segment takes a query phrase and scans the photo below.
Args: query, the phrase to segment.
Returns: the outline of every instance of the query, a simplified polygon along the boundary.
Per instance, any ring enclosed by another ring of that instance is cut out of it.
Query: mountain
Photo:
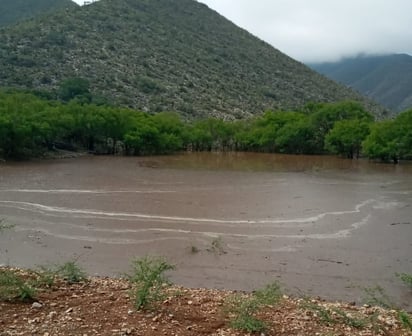
[[[78,7],[75,3],[70,0],[0,0],[0,28],[3,27],[14,24],[21,21],[40,15],[48,13],[52,11],[61,9]]]
[[[328,63],[309,64],[313,69],[330,78],[349,86],[394,111],[400,112],[407,109],[412,108],[412,56],[404,54],[392,54],[394,55],[374,56],[360,56],[352,58],[344,59],[338,62]]]
[[[280,52],[268,44],[235,25],[205,5],[193,0],[101,0],[90,5],[79,7],[69,11],[35,19],[0,31],[0,85],[33,89],[56,90],[66,79],[75,77],[88,80],[93,94],[103,97],[111,103],[152,112],[168,110],[178,112],[188,118],[209,116],[229,119],[246,117],[270,109],[293,109],[301,107],[308,102],[330,102],[344,100],[359,100],[378,113],[383,113],[383,109],[351,90],[328,79]]]

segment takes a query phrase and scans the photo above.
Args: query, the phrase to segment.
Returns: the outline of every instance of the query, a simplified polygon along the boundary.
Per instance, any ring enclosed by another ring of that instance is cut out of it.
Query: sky
[[[335,61],[345,57],[355,56],[359,54],[372,54],[405,53],[412,55],[412,0],[263,0],[198,0],[221,14],[236,24],[269,43],[286,54],[302,62],[314,62]],[[82,4],[85,0],[74,0]]]

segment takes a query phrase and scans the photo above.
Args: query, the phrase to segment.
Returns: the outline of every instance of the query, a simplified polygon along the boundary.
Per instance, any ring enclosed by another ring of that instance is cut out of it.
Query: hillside
[[[323,63],[310,65],[312,68],[330,78],[349,86],[394,111],[399,112],[408,109],[412,107],[412,56],[404,54],[394,54],[396,55],[376,56],[361,56],[354,58],[345,59],[341,61],[333,63]]]
[[[21,21],[56,10],[67,8],[74,8],[78,6],[70,0],[0,0],[0,28],[3,27],[14,24]]]
[[[366,100],[349,89],[323,77],[302,64],[293,60],[259,39],[238,27],[204,5],[192,0],[102,0],[91,5],[80,7],[65,13],[58,13],[0,31],[0,86],[7,86],[54,90],[67,78],[80,77],[88,79],[93,94],[105,98],[111,103],[152,112],[167,110],[177,111],[188,118],[211,116],[227,118],[241,118],[269,109],[292,109],[300,107],[311,101],[335,101],[352,99],[362,101],[378,114],[383,112],[382,108]]]

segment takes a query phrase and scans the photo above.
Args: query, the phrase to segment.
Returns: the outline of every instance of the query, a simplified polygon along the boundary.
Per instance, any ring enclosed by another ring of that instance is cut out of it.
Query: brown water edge
[[[412,166],[379,164],[331,157],[301,156],[243,153],[193,153],[173,156],[136,158],[114,157],[82,157],[76,159],[0,164],[0,216],[17,227],[0,235],[0,263],[28,267],[43,264],[59,263],[75,258],[92,274],[117,275],[127,271],[131,258],[148,254],[165,256],[178,267],[171,277],[176,283],[191,287],[208,287],[250,290],[279,279],[289,291],[359,302],[363,294],[361,287],[381,285],[398,304],[411,308],[411,294],[395,276],[396,272],[412,273]],[[218,242],[218,248],[213,249],[213,242]]]

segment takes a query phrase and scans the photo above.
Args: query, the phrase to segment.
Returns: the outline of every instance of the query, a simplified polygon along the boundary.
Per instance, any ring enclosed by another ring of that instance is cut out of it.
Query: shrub
[[[150,257],[146,257],[135,259],[132,263],[132,273],[127,276],[133,287],[131,295],[134,301],[136,309],[150,310],[155,308],[156,304],[165,297],[165,290],[170,283],[165,276],[164,272],[174,269],[174,266],[170,264],[162,258]]]
[[[398,273],[396,274],[401,280],[401,281],[411,289],[412,289],[412,274],[402,273]]]
[[[70,284],[78,283],[86,280],[87,276],[85,272],[77,265],[75,261],[69,261],[58,267],[56,271],[56,274],[61,277]]]
[[[13,300],[29,301],[34,299],[36,294],[36,290],[32,284],[30,280],[26,280],[23,275],[19,274],[15,271],[7,269],[0,269],[0,300],[5,301],[15,301]]]
[[[276,282],[266,286],[265,288],[255,291],[251,296],[239,295],[235,295],[228,298],[226,302],[226,311],[230,316],[230,324],[232,328],[245,331],[250,333],[263,332],[268,326],[261,320],[256,315],[261,308],[266,305],[271,305],[277,303],[281,297],[280,285]]]
[[[38,271],[34,271],[37,277],[36,283],[36,286],[39,287],[44,288],[42,287],[51,288],[55,283],[56,278],[57,274],[57,271],[50,268],[48,268],[44,266],[40,266]]]
[[[403,311],[399,311],[398,314],[399,319],[401,323],[404,328],[409,330],[412,331],[412,320],[410,316],[407,312]]]

